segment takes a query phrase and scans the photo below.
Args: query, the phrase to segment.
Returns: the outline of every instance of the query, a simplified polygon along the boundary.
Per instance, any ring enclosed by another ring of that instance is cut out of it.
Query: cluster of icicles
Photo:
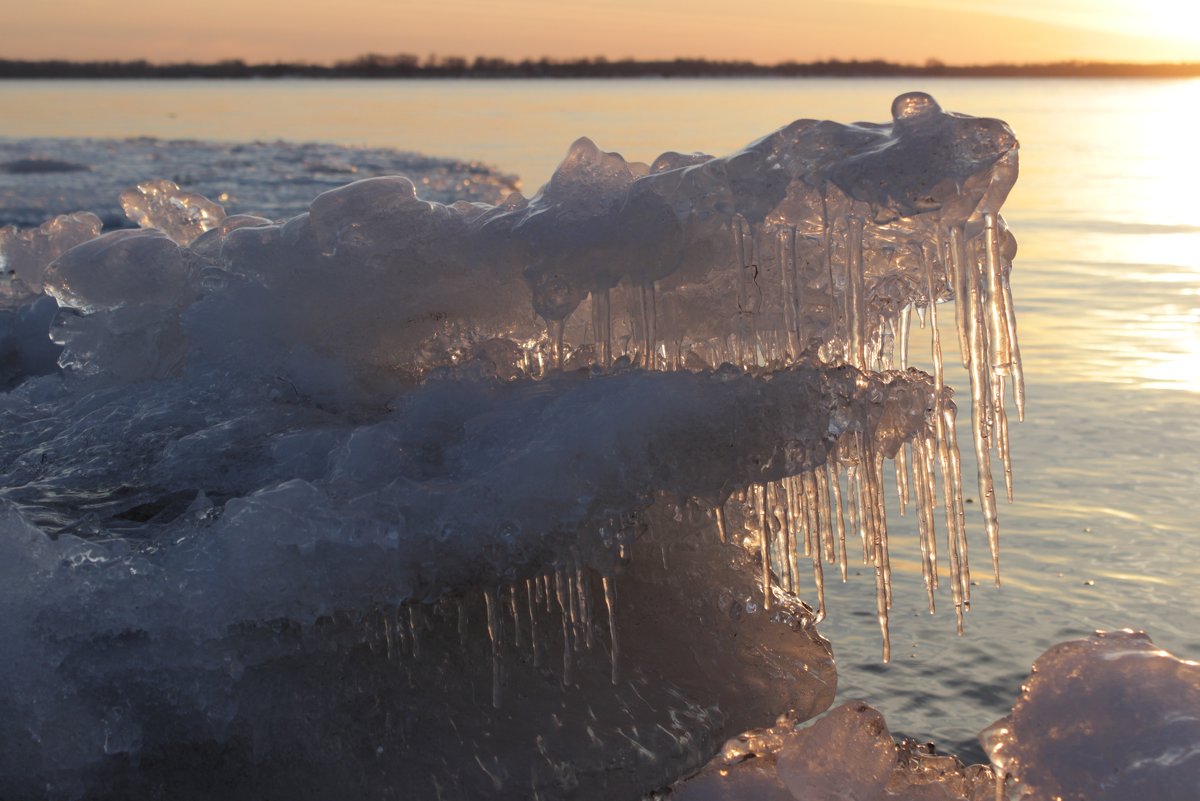
[[[997,214],[987,212],[977,221],[978,235],[968,238],[964,224],[939,227],[921,250],[919,266],[922,300],[903,304],[897,312],[868,308],[863,265],[864,218],[848,214],[841,225],[828,225],[818,243],[831,286],[841,273],[846,293],[813,305],[826,310],[828,335],[818,351],[830,363],[848,363],[863,371],[907,370],[913,311],[930,330],[934,389],[923,429],[909,432],[895,454],[887,454],[863,432],[845,432],[831,448],[824,463],[781,481],[750,485],[714,508],[718,537],[762,554],[763,606],[769,610],[774,589],[797,595],[801,558],[811,561],[819,621],[825,617],[824,564],[836,565],[844,582],[848,574],[847,531],[861,546],[862,562],[874,568],[884,661],[891,659],[888,618],[892,603],[889,539],[884,492],[885,459],[892,458],[900,512],[915,507],[923,578],[931,614],[940,582],[936,520],[943,519],[957,629],[963,632],[963,612],[969,609],[971,585],[955,407],[943,382],[943,351],[938,324],[938,299],[954,298],[960,356],[970,378],[973,442],[978,468],[978,490],[996,586],[1000,585],[998,512],[992,454],[999,458],[1008,501],[1014,499],[1006,398],[1010,390],[1020,419],[1024,417],[1024,385],[1010,282],[1015,241]],[[620,339],[616,359],[651,369],[684,369],[730,363],[753,369],[787,363],[803,350],[805,294],[794,228],[760,234],[741,217],[732,224],[733,251],[740,261],[738,292],[740,309],[771,304],[762,295],[774,292],[783,311],[783,330],[764,327],[752,310],[744,315],[730,337],[693,344],[686,354],[655,339],[656,295],[653,282],[638,288],[629,336]],[[591,299],[591,329],[598,346],[580,349],[586,359],[609,366],[614,358],[609,291]],[[760,251],[763,238],[775,239],[780,281],[774,286],[750,278],[765,260]],[[562,322],[548,325],[553,358],[568,366],[580,364],[580,355],[562,344]],[[745,537],[731,534],[726,507],[736,510],[744,524]],[[842,237],[842,247],[834,248],[833,238]],[[841,264],[832,255],[846,254]]]
[[[743,489],[713,506],[720,537],[761,553],[764,606],[775,590],[796,593],[800,558],[811,559],[820,617],[824,612],[824,562],[847,574],[848,540],[857,538],[876,576],[878,612],[888,658],[887,617],[891,602],[888,529],[884,511],[884,459],[893,458],[901,508],[915,506],[929,607],[940,581],[935,520],[943,517],[952,591],[960,631],[970,586],[954,406],[945,387],[936,305],[954,300],[962,361],[969,371],[980,503],[997,584],[999,580],[998,522],[991,453],[998,453],[1008,496],[1012,494],[1006,393],[1023,417],[1024,392],[1009,275],[1016,245],[998,211],[1016,179],[1016,139],[1002,122],[946,113],[925,93],[897,97],[890,125],[798,121],[727,157],[664,153],[652,165],[634,164],[580,139],[541,193],[529,200],[514,195],[501,204],[424,202],[404,178],[369,179],[324,193],[302,215],[282,223],[242,215],[226,218],[219,206],[162,181],[141,185],[121,198],[131,219],[171,236],[96,236],[96,220],[82,220],[81,242],[45,269],[23,275],[11,235],[7,259],[33,293],[44,289],[66,307],[114,310],[136,293],[178,315],[195,299],[198,273],[216,269],[263,284],[278,307],[299,321],[288,333],[375,376],[390,371],[419,379],[446,365],[485,361],[501,379],[534,376],[556,369],[711,370],[726,363],[757,374],[812,359],[861,371],[907,371],[912,311],[931,322],[933,365],[931,400],[916,431],[907,423],[883,437],[864,434],[888,427],[886,403],[874,411],[883,419],[831,428],[824,453],[781,482],[732,477]],[[736,510],[750,534],[738,541],[726,518]],[[105,268],[131,288],[116,302]],[[571,592],[541,583],[541,598]]]

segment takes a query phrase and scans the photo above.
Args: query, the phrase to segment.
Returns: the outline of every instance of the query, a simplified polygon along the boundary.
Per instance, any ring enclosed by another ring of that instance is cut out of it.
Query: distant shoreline
[[[803,63],[791,62],[769,65],[738,61],[712,61],[700,59],[649,61],[595,59],[510,61],[493,58],[430,57],[424,61],[407,54],[388,56],[372,54],[330,65],[294,63],[269,63],[251,64],[238,60],[204,63],[157,64],[146,61],[110,61],[22,60],[0,59],[0,79],[268,79],[306,78],[317,79],[510,79],[735,78],[876,77],[1025,78],[1200,78],[1200,62],[1144,64],[1140,63],[1070,61],[1027,64],[949,65],[932,59],[924,65],[902,64],[880,60],[827,60]]]

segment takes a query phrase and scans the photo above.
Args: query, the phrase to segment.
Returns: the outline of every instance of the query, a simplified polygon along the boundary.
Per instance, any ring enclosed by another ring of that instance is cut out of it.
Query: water
[[[1191,216],[1200,163],[1180,136],[1200,98],[1200,81],[832,80],[789,81],[361,82],[17,82],[0,85],[0,102],[24,113],[6,119],[2,134],[13,136],[134,136],[314,140],[400,148],[493,163],[523,176],[527,193],[544,181],[574,138],[584,134],[629,158],[650,159],[662,150],[725,152],[796,117],[883,120],[891,98],[912,88],[931,92],[947,109],[1008,120],[1022,141],[1022,177],[1003,211],[1021,243],[1013,279],[1029,397],[1026,422],[1011,425],[1017,498],[1001,507],[1003,589],[992,589],[985,575],[979,517],[969,518],[978,579],[964,637],[956,638],[948,601],[933,619],[924,612],[914,533],[893,549],[897,602],[893,615],[893,663],[881,665],[869,570],[846,586],[828,582],[830,618],[822,627],[838,653],[842,698],[862,697],[883,711],[893,731],[964,749],[980,728],[1008,711],[1032,660],[1050,644],[1101,628],[1144,627],[1158,643],[1184,657],[1199,658],[1200,535],[1189,503],[1200,487],[1200,219]],[[961,370],[946,377],[963,394],[968,382]],[[964,452],[964,475],[973,476],[972,455]]]

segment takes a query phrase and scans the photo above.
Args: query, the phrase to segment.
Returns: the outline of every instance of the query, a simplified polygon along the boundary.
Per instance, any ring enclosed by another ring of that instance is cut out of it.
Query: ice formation
[[[1149,798],[1178,801],[1195,798],[1200,784],[1200,664],[1180,659],[1155,646],[1143,631],[1097,632],[1092,638],[1058,644],[1037,659],[1011,714],[986,729],[979,737],[995,766],[1015,779],[1013,793],[1022,798],[1052,798],[1067,801],[1138,801]]]
[[[775,726],[750,730],[730,740],[703,770],[674,786],[671,801],[911,801],[991,801],[1002,798],[1036,801],[1191,801],[1200,787],[1200,666],[1156,648],[1143,632],[1098,632],[1090,638],[1058,644],[1037,659],[1011,714],[986,728],[979,736],[993,764],[965,766],[955,758],[908,739],[896,744],[879,712],[855,700],[833,709],[816,723],[800,728],[795,715],[783,715]]]
[[[1016,139],[1002,122],[944,113],[927,94],[898,97],[889,125],[798,121],[725,158],[667,153],[645,166],[579,140],[539,194],[491,203],[423,201],[407,177],[373,177],[320,194],[305,213],[280,222],[225,211],[165,180],[142,183],[121,201],[142,228],[97,234],[86,214],[53,219],[37,234],[9,231],[0,248],[9,270],[7,337],[21,354],[54,300],[61,308],[50,327],[62,373],[16,369],[2,407],[6,635],[23,660],[0,703],[13,792],[49,785],[60,796],[170,794],[202,771],[231,786],[223,798],[353,787],[366,798],[403,785],[424,797],[619,797],[661,785],[700,765],[725,738],[791,707],[807,718],[830,704],[835,684],[828,647],[812,629],[824,612],[825,566],[845,577],[852,558],[872,564],[885,654],[891,587],[883,468],[893,459],[901,504],[913,506],[930,610],[944,560],[959,626],[971,598],[952,390],[943,385],[936,304],[955,299],[961,353],[970,370],[982,513],[996,572],[998,531],[989,451],[996,450],[1009,478],[1005,389],[1023,404],[1008,275],[1016,246],[998,211],[1016,176]],[[912,309],[932,319],[933,376],[907,367]]]

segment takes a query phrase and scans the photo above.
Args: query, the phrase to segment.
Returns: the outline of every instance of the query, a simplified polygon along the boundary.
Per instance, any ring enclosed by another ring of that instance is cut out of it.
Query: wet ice
[[[431,774],[453,794],[597,795],[663,784],[700,764],[723,738],[788,705],[812,715],[833,698],[827,651],[812,627],[824,612],[825,567],[864,560],[873,570],[886,659],[892,536],[884,510],[885,462],[897,459],[910,488],[930,600],[946,568],[959,625],[970,590],[952,394],[936,375],[903,369],[907,314],[965,297],[959,329],[971,367],[976,449],[1005,457],[1003,389],[1019,382],[1006,279],[1014,249],[997,208],[1015,177],[1015,139],[1002,123],[944,114],[927,95],[900,97],[889,125],[799,121],[725,158],[671,154],[640,166],[579,139],[545,189],[526,200],[431,202],[408,177],[375,177],[327,191],[289,220],[234,215],[165,181],[148,182],[126,197],[129,215],[147,228],[106,233],[42,257],[28,271],[61,306],[50,333],[63,350],[59,375],[27,379],[5,397],[6,513],[18,550],[34,530],[58,535],[41,571],[55,591],[14,584],[12,639],[57,669],[72,691],[51,701],[33,679],[8,698],[20,753],[37,752],[15,775],[33,785],[52,775],[66,797],[120,754],[164,759],[175,742],[227,744],[267,774],[298,769],[381,787],[430,775],[402,754],[415,753],[394,682],[422,688],[430,743],[443,746],[460,726],[474,731],[467,756]],[[279,731],[257,701],[267,676],[293,692],[277,719],[294,719],[309,704],[340,725],[363,703],[388,711],[359,735],[378,740],[326,754],[326,740],[300,725]],[[357,659],[400,670],[327,695],[322,680],[354,669]],[[470,705],[431,677],[445,663],[486,703]],[[45,725],[77,730],[69,748],[38,752]],[[108,701],[140,663],[154,668],[123,702]],[[600,735],[580,704],[622,716]],[[523,728],[510,710],[541,704],[547,713]],[[755,659],[720,647],[741,630]],[[4,240],[6,258],[17,259],[25,234]],[[985,503],[985,527],[995,546],[996,510]],[[575,711],[541,731],[559,703]],[[486,648],[468,667],[455,649]],[[796,677],[785,690],[764,680],[772,674]],[[403,755],[380,768],[376,748]],[[607,758],[638,768],[600,772]],[[72,635],[44,641],[45,627]]]

